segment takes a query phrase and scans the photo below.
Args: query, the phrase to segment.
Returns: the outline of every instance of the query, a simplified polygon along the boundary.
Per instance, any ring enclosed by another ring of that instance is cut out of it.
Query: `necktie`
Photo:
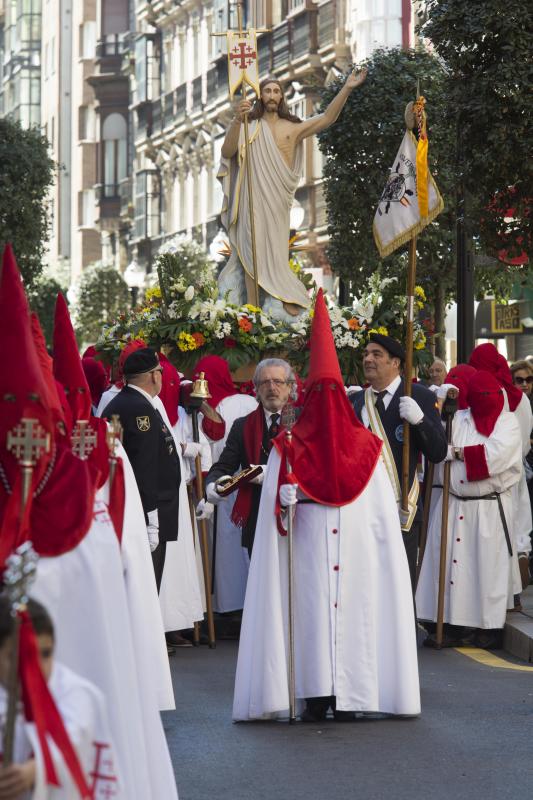
[[[280,413],[275,413],[271,415],[271,422],[268,434],[269,441],[270,441],[277,436],[280,430],[279,420],[280,420]]]
[[[387,390],[384,390],[377,393],[375,400],[375,406],[379,414],[380,418],[384,418],[383,417],[385,413],[385,408],[383,398],[387,394]]]

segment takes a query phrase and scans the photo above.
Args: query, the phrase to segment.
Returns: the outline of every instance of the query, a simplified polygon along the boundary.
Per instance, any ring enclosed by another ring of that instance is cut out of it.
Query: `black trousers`
[[[166,553],[166,540],[160,541],[156,549],[151,553],[153,564],[157,588],[158,594],[159,594],[162,578]]]
[[[408,562],[413,594],[415,590],[416,572],[417,562],[418,546],[420,535],[421,523],[415,520],[409,532],[403,534],[403,540]]]

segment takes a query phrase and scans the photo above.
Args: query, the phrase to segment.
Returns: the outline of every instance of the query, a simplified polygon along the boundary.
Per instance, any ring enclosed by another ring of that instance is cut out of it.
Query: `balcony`
[[[290,56],[290,22],[287,20],[272,31],[271,45],[272,53],[272,68],[275,70],[285,67],[291,59]]]
[[[202,83],[203,79],[201,75],[193,80],[192,85],[192,112],[200,111],[202,107]]]
[[[96,50],[96,62],[99,66],[99,74],[106,74],[113,73],[120,74],[122,70],[122,64],[124,55],[127,51],[126,34],[110,34],[97,41]]]
[[[318,7],[318,45],[320,49],[335,43],[335,4],[334,0],[330,0]]]
[[[174,102],[175,104],[174,109],[175,119],[177,122],[181,121],[185,118],[186,114],[187,88],[187,84],[183,83],[175,90],[174,95]]]
[[[121,209],[121,200],[119,192],[119,184],[99,184],[95,186],[97,201],[97,205],[99,209],[98,221],[101,226],[107,220],[119,217]]]
[[[135,135],[135,139],[142,139],[151,136],[152,130],[152,102],[146,101],[141,103],[135,107],[136,118]]]
[[[162,123],[162,100],[163,99],[159,98],[152,103],[152,121],[151,134],[156,134],[161,131]]]
[[[118,190],[120,203],[120,217],[131,217],[132,207],[132,180],[131,176],[121,181],[118,186]]]
[[[163,129],[167,127],[173,123],[174,119],[174,92],[169,92],[162,97],[163,102],[162,107],[162,120],[161,124]]]

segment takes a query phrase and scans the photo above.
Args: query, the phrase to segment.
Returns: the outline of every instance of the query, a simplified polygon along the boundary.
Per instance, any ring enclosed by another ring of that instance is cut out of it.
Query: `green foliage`
[[[55,307],[56,301],[58,293],[63,292],[63,288],[55,279],[45,276],[40,276],[31,286],[27,292],[28,299],[31,309],[37,313],[47,345],[52,347]]]
[[[158,277],[158,282],[164,302],[170,305],[172,293],[176,286],[183,284],[183,291],[188,286],[204,285],[210,279],[215,280],[215,269],[203,247],[187,236],[178,235],[160,249],[155,265]]]
[[[381,268],[383,276],[399,276],[398,290],[401,294],[405,281],[407,245],[382,262],[372,236],[372,224],[378,202],[405,129],[404,114],[406,104],[416,97],[417,79],[427,102],[430,168],[445,202],[445,209],[418,239],[417,282],[423,286],[430,304],[434,304],[437,288],[449,297],[455,285],[455,127],[449,112],[444,86],[445,72],[437,60],[424,50],[377,50],[367,62],[368,76],[364,84],[352,93],[338,121],[320,136],[320,146],[327,159],[324,171],[325,190],[328,207],[330,240],[328,252],[334,270],[347,282],[353,293],[357,294],[377,269]],[[336,83],[328,87],[324,94],[324,105],[329,102],[345,80],[341,77]]]
[[[30,287],[42,272],[42,259],[49,230],[46,196],[55,176],[55,165],[48,155],[48,142],[37,128],[23,129],[19,123],[6,118],[0,120],[0,247],[11,241],[26,287]]]
[[[102,265],[97,263],[85,269],[80,280],[75,319],[76,333],[83,342],[89,343],[97,340],[104,325],[108,325],[120,313],[129,307],[130,301],[130,295],[128,287],[121,275],[112,267]]]
[[[531,190],[532,182],[531,159],[531,128],[533,112],[531,41],[533,33],[533,4],[524,2],[511,3],[500,0],[429,0],[426,5],[425,18],[421,31],[432,43],[437,53],[445,61],[448,74],[445,87],[448,98],[448,108],[456,110],[463,165],[463,179],[469,202],[468,213],[472,233],[481,237],[482,248],[488,253],[494,253],[504,246],[513,257],[523,250],[531,254]],[[514,208],[512,220],[504,224],[505,211]]]

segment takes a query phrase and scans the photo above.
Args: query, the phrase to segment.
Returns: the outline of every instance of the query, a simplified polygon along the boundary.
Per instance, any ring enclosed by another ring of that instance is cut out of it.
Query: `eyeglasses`
[[[533,376],[521,377],[517,376],[513,378],[513,383],[516,384],[533,384]]]
[[[277,388],[279,388],[289,383],[289,381],[280,379],[266,379],[259,382],[258,385],[259,388],[262,388],[272,384]]]

